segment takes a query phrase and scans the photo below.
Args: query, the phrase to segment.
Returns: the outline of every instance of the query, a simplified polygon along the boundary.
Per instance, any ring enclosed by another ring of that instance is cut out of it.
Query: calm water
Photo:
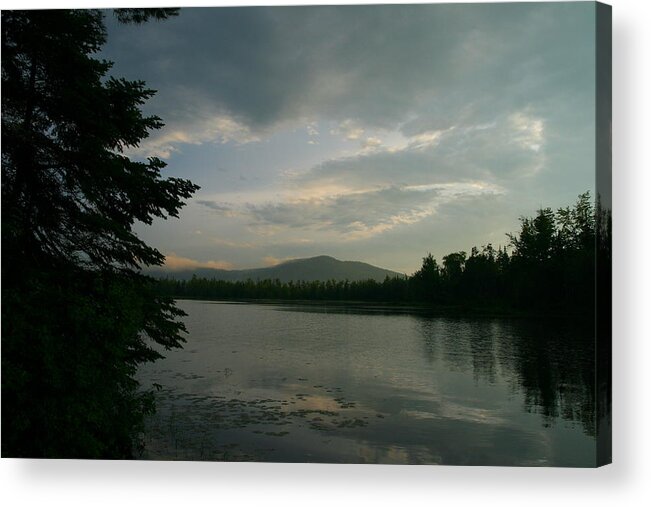
[[[399,313],[376,307],[236,304],[179,300],[178,305],[187,312],[188,341],[183,350],[168,352],[165,359],[142,368],[138,376],[145,387],[154,382],[163,386],[157,395],[158,412],[148,420],[143,459],[153,459],[360,463],[557,466],[591,466],[595,463],[592,330],[570,321],[444,318],[406,310]]]

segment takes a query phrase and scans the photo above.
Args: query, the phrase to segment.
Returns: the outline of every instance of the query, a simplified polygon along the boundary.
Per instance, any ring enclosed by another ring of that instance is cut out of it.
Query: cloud
[[[184,144],[215,142],[245,143],[263,139],[276,129],[294,125],[308,118],[336,122],[333,131],[349,140],[360,140],[371,128],[400,129],[409,137],[416,133],[445,130],[452,115],[477,124],[494,115],[535,104],[535,114],[571,122],[566,116],[568,103],[591,104],[591,84],[594,78],[594,50],[593,7],[590,3],[485,4],[282,7],[183,9],[177,18],[135,27],[109,22],[109,42],[102,56],[116,60],[115,74],[144,80],[159,92],[146,107],[167,121],[166,133],[145,142],[141,152],[169,157]]]
[[[375,145],[373,150],[364,150],[356,155],[328,160],[303,173],[295,176],[294,181],[300,192],[318,191],[323,188],[342,188],[363,189],[370,186],[383,187],[437,184],[460,182],[481,182],[501,186],[507,186],[517,180],[535,175],[546,165],[546,132],[545,121],[526,110],[517,110],[492,118],[490,123],[469,124],[462,121],[444,130],[417,132],[395,144]]]
[[[364,129],[359,126],[354,120],[350,119],[346,119],[337,126],[331,129],[330,132],[331,135],[341,135],[345,139],[350,141],[354,140],[358,140],[364,133]]]
[[[319,144],[318,137],[319,139],[319,132],[317,122],[311,122],[306,125],[306,131],[308,135],[308,144],[313,144],[311,145]]]
[[[358,240],[372,237],[402,226],[408,226],[419,222],[435,214],[440,205],[460,197],[503,192],[499,187],[477,183],[450,183],[444,184],[415,185],[398,187],[394,186],[371,190],[347,192],[318,197],[285,200],[260,204],[247,203],[239,210],[239,216],[247,217],[250,226],[257,231],[264,231],[271,235],[276,235],[294,229],[306,230],[321,236],[335,235],[343,240]],[[308,238],[301,243],[311,242]]]
[[[178,256],[173,252],[166,255],[165,258],[164,268],[171,271],[177,271],[196,268],[230,269],[234,267],[232,263],[224,261],[215,261],[213,260],[204,262],[189,258]]]
[[[232,206],[228,204],[206,200],[195,200],[196,203],[209,208],[219,213],[226,213],[232,211]]]
[[[203,199],[195,202],[226,217],[239,218],[251,232],[271,238],[297,230],[308,231],[312,240],[325,237],[345,241],[369,239],[397,229],[407,228],[437,215],[440,207],[464,198],[472,199],[478,196],[507,194],[515,182],[535,176],[546,164],[546,122],[525,107],[499,114],[482,123],[470,123],[465,117],[452,118],[448,127],[441,130],[410,131],[411,135],[383,144],[380,139],[366,138],[367,146],[355,155],[330,159],[303,172],[288,174],[284,179],[285,189],[272,199],[261,193],[257,199],[246,198],[236,203],[226,203],[218,199]]]
[[[266,256],[262,258],[263,264],[263,265],[269,267],[275,266],[284,262],[291,260],[296,259],[296,257],[290,257],[278,258],[271,256]]]
[[[239,215],[238,211],[232,204],[220,202],[204,199],[195,199],[193,202],[209,209],[216,213],[225,217],[235,217]]]
[[[371,150],[380,147],[382,144],[382,140],[376,137],[367,137],[366,139],[362,141],[362,148]]]
[[[319,133],[316,122],[311,122],[306,126],[306,130],[309,136],[311,137],[315,137],[319,135]]]
[[[522,112],[516,112],[508,118],[514,132],[513,140],[518,143],[524,148],[539,152],[544,141],[544,123],[542,119],[533,117]]]
[[[243,144],[259,141],[259,136],[252,133],[250,128],[224,113],[204,116],[195,117],[191,120],[172,122],[174,126],[156,132],[144,141],[137,147],[128,150],[126,154],[147,157],[154,156],[168,160],[174,153],[182,151],[181,145],[199,145],[207,142]]]

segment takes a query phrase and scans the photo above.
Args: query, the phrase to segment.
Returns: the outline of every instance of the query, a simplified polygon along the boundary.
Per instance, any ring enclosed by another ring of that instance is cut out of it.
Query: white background
[[[650,216],[651,162],[649,158],[651,109],[650,104],[651,18],[648,0],[612,0],[613,10],[613,82],[614,104],[613,130],[614,260],[614,404],[613,465],[598,469],[542,469],[482,467],[387,466],[221,463],[47,461],[4,459],[0,460],[0,499],[7,505],[79,505],[118,506],[126,505],[191,506],[208,504],[337,506],[342,505],[393,505],[572,506],[651,505],[651,449],[649,433],[651,429],[651,333],[649,328],[651,279]],[[33,7],[85,7],[214,5],[218,2],[123,1],[117,2],[77,0],[42,2],[9,0],[0,2],[3,9]],[[301,3],[253,0],[254,5]],[[329,0],[321,3],[348,3]],[[220,2],[231,5],[243,2]]]

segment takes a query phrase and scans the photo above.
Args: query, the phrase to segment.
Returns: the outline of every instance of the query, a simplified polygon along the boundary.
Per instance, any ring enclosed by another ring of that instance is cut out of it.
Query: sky
[[[518,231],[518,217],[533,215],[538,208],[569,206],[581,192],[595,189],[595,8],[592,2],[550,3],[470,4],[182,9],[178,18],[141,25],[118,25],[107,15],[108,41],[101,56],[114,61],[112,75],[143,80],[158,93],[143,106],[146,113],[159,115],[167,125],[127,153],[136,158],[157,156],[169,163],[163,175],[190,179],[201,187],[176,218],[135,227],[139,236],[165,254],[168,270],[205,267],[235,269],[270,266],[289,259],[328,255],[344,260],[359,260],[407,274],[415,272],[429,251],[439,260],[448,253],[491,243],[495,247],[509,243],[506,233]]]

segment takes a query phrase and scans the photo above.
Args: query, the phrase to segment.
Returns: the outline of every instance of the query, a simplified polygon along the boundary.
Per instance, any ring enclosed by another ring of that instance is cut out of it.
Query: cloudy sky
[[[183,9],[176,19],[139,26],[117,25],[108,17],[109,41],[102,56],[115,61],[114,75],[143,80],[158,92],[144,109],[163,118],[166,125],[129,154],[135,157],[158,156],[169,162],[165,175],[188,178],[203,187],[180,213],[182,217],[137,228],[139,234],[167,256],[169,269],[193,266],[244,268],[271,265],[285,259],[327,254],[346,260],[359,260],[411,274],[429,251],[440,259],[444,254],[486,244],[506,245],[505,233],[517,230],[519,215],[530,215],[541,206],[558,207],[572,203],[580,192],[594,189],[594,90],[595,60],[594,3],[485,4]]]

